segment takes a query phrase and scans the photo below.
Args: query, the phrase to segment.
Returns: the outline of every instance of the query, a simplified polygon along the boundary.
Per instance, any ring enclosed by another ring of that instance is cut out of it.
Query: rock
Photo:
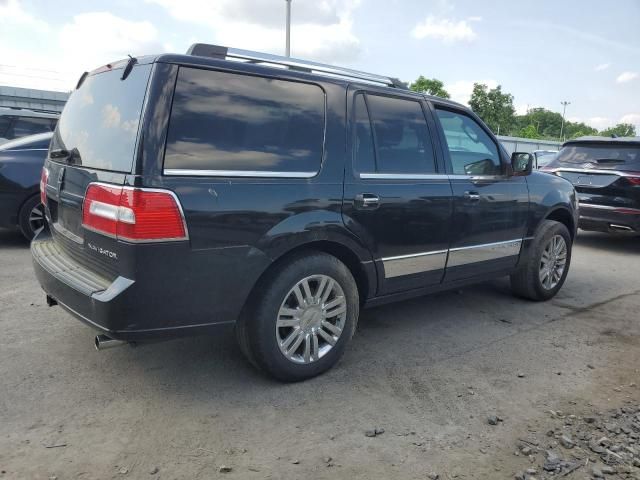
[[[366,431],[365,432],[365,436],[370,437],[375,437],[376,435],[375,430],[368,430]]]
[[[612,475],[616,474],[616,469],[612,467],[607,465],[608,466],[604,466],[601,468],[601,472],[606,475]]]
[[[575,442],[567,435],[562,435],[559,440],[559,442],[563,447],[567,449],[571,449],[575,446]]]
[[[525,374],[521,372],[518,372],[517,375],[518,378],[524,378],[525,376]]]
[[[588,424],[592,424],[596,422],[596,418],[592,416],[587,416],[583,418],[586,423]]]
[[[514,479],[517,480],[525,480],[525,474],[521,472],[520,472],[516,474],[515,473]]]
[[[301,464],[299,463],[301,462],[297,459],[295,459],[290,462],[295,465]]]
[[[381,435],[385,433],[385,432],[384,428],[375,428],[374,431],[376,435]]]
[[[232,467],[224,465],[221,465],[219,468],[219,473],[229,473],[233,471]]]
[[[589,364],[587,364],[587,368],[591,369],[595,369],[595,367],[593,365]]]
[[[562,460],[555,452],[551,451],[547,451],[546,458],[543,467],[544,470],[550,472],[557,470],[562,464]]]
[[[638,458],[634,458],[633,461],[633,466],[640,468],[640,459]]]
[[[431,480],[439,480],[440,478],[439,474],[432,472],[428,474],[427,473],[427,478]]]
[[[499,422],[499,420],[497,416],[489,416],[487,419],[487,423],[494,426],[498,424]]]
[[[159,468],[158,467],[154,467],[150,470],[149,474],[152,475],[154,475],[158,473],[159,472]]]
[[[122,467],[121,469],[120,467],[119,473],[123,475],[126,475],[129,471],[130,470],[126,467]]]
[[[325,457],[324,460],[325,463],[331,463],[332,459],[333,461],[332,457],[328,456],[329,457]]]
[[[595,453],[600,454],[605,452],[606,450],[605,448],[600,445],[596,443],[593,442],[589,444],[589,449]]]
[[[535,475],[537,474],[537,470],[534,468],[530,468],[526,470],[525,473],[529,475]]]
[[[521,452],[522,454],[527,456],[531,454],[532,453],[532,449],[531,448],[527,446],[523,446],[521,449]]]
[[[594,478],[604,478],[604,475],[600,468],[594,466],[593,468],[592,466],[592,474]]]
[[[620,433],[620,427],[615,423],[609,422],[604,424],[604,427],[608,432],[613,433]]]

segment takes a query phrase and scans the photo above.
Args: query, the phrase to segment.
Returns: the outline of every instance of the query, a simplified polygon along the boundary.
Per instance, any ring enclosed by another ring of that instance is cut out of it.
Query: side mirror
[[[511,163],[514,175],[517,176],[525,176],[530,175],[533,169],[534,161],[534,155],[530,153],[522,152],[514,152],[511,156]]]

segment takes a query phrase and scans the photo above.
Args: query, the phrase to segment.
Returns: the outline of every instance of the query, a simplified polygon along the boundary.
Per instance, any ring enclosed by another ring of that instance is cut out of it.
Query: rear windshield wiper
[[[61,149],[55,149],[51,150],[49,154],[51,159],[56,159],[65,161],[70,164],[76,163],[80,163],[80,155],[76,147],[71,150]]]

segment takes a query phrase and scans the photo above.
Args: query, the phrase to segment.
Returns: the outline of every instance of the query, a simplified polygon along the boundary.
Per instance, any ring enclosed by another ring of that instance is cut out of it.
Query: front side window
[[[367,102],[374,134],[376,150],[376,171],[382,173],[428,174],[436,171],[434,154],[431,139],[421,104],[417,101],[373,95],[367,95]]]
[[[232,172],[273,172],[315,174],[319,170],[323,151],[325,106],[324,91],[316,85],[268,78],[182,67],[178,76],[169,125],[164,165],[164,169],[221,171]]]
[[[466,114],[437,108],[437,117],[443,129],[452,166],[453,173],[463,175],[500,175],[502,171],[498,148],[491,138],[477,122]]]

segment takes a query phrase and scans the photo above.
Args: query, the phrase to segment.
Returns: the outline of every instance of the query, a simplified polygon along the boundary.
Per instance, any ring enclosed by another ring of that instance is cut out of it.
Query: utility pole
[[[290,58],[290,39],[291,17],[291,0],[285,0],[286,4],[286,41],[285,56]]]
[[[561,104],[563,107],[562,121],[560,134],[560,138],[559,139],[561,143],[563,140],[563,132],[564,130],[565,116],[567,104],[568,105],[572,103],[568,101],[562,101]]]

